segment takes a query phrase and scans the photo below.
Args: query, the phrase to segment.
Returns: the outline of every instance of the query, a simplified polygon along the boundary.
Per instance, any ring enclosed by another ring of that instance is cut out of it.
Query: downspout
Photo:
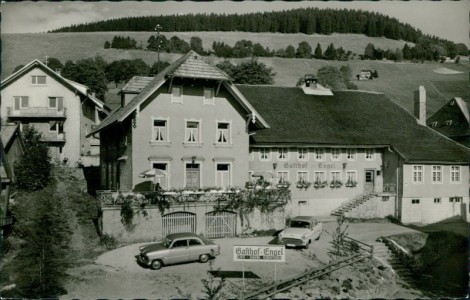
[[[400,161],[400,157],[401,156],[397,155],[397,161],[396,178],[396,193],[395,210],[396,219],[400,215],[398,210],[399,210],[398,206],[399,196],[399,179]]]

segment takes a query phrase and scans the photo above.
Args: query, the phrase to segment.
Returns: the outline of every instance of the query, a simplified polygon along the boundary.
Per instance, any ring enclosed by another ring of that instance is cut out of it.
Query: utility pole
[[[161,24],[157,24],[155,28],[155,29],[157,32],[156,43],[157,41],[157,74],[159,73],[160,61],[160,30],[163,28],[159,25]]]
[[[48,63],[48,58],[50,57],[46,56],[45,57],[45,64],[47,67]]]

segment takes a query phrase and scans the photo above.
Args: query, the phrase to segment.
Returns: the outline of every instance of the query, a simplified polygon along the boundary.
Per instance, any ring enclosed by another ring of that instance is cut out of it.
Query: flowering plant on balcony
[[[316,179],[314,183],[314,188],[317,189],[323,188],[327,186],[328,184],[328,183],[325,179],[324,181],[319,179]]]
[[[290,182],[286,181],[282,181],[277,184],[277,188],[283,189],[287,189],[290,185]]]
[[[339,180],[335,179],[331,181],[330,184],[330,188],[334,189],[336,188],[340,188],[342,186],[342,182]]]
[[[311,186],[311,182],[308,182],[303,180],[299,180],[298,182],[297,180],[296,187],[300,189],[304,188],[307,189]]]
[[[357,185],[357,181],[350,179],[349,178],[345,184],[346,187],[356,187]]]

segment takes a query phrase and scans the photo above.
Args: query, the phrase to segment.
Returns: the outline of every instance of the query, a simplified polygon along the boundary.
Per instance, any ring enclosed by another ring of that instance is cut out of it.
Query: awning
[[[172,157],[171,156],[159,155],[152,155],[148,157],[149,162],[150,161],[153,160],[170,161],[172,160]]]
[[[235,160],[235,158],[225,157],[214,157],[212,160],[215,162],[234,162]]]

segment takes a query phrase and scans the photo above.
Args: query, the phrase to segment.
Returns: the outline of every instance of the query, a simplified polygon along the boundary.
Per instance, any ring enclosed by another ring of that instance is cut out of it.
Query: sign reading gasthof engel
[[[234,261],[241,261],[274,262],[285,262],[285,245],[280,246],[252,245],[247,246],[234,246],[233,251],[234,257]]]

